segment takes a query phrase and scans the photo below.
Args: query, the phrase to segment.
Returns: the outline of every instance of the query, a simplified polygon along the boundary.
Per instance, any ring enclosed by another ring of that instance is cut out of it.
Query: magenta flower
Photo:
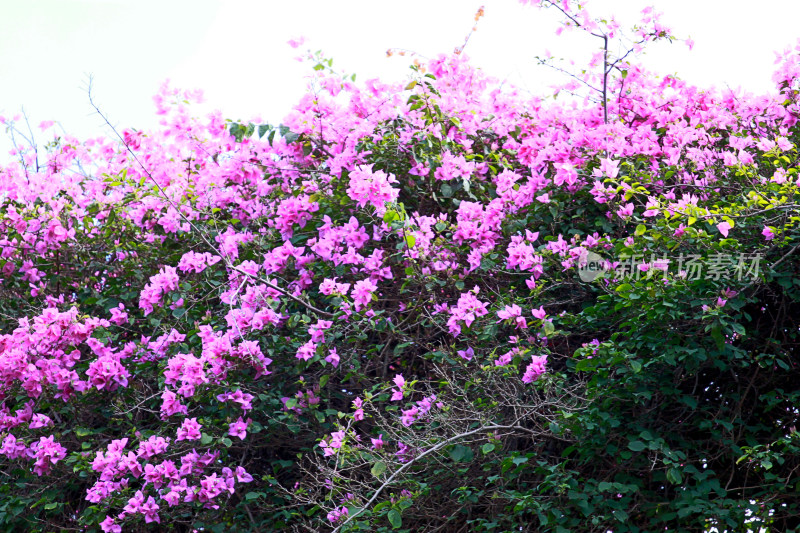
[[[335,348],[331,348],[329,354],[325,357],[325,361],[331,364],[335,368],[339,366],[340,358]]]
[[[601,161],[599,169],[601,174],[609,178],[616,178],[619,172],[619,165],[620,163],[617,159],[617,161],[604,158]]]
[[[122,325],[128,323],[128,315],[125,311],[125,306],[121,302],[118,307],[112,308],[110,310],[111,316],[110,322],[118,325]]]
[[[243,467],[237,466],[235,471],[236,479],[239,482],[244,483],[248,483],[253,481],[252,475],[247,472]]]
[[[473,358],[474,354],[472,347],[469,347],[465,350],[458,350],[457,353],[461,358],[467,361],[469,361]]]
[[[246,431],[248,427],[251,420],[249,419],[245,423],[240,416],[237,421],[234,422],[229,425],[229,430],[228,434],[234,437],[238,437],[242,440],[244,440],[246,436]]]
[[[400,190],[393,188],[390,184],[397,183],[397,179],[393,175],[380,171],[374,172],[371,165],[367,166],[360,166],[351,171],[349,177],[350,182],[347,193],[356,203],[360,207],[364,207],[369,204],[382,212],[386,202],[392,202],[396,200]]]
[[[498,322],[505,320],[509,320],[521,316],[521,309],[518,305],[514,304],[510,306],[506,306],[501,310],[497,312],[497,316],[501,319]]]
[[[198,423],[196,418],[186,418],[183,422],[181,427],[177,431],[177,436],[176,441],[187,440],[197,440],[201,438],[200,430],[202,426]]]
[[[377,289],[377,285],[370,280],[367,279],[356,282],[352,290],[351,294],[355,302],[355,307],[357,311],[364,307],[368,306],[371,302],[373,293]]]
[[[53,466],[62,460],[66,458],[66,448],[54,440],[54,435],[47,437],[41,437],[38,442],[32,444],[28,453],[31,457],[35,459],[33,470],[36,474],[40,476],[48,474]]]
[[[327,519],[332,523],[336,523],[343,520],[348,516],[349,512],[348,507],[342,506],[335,509],[327,514]]]
[[[545,371],[545,367],[547,360],[547,354],[537,356],[533,356],[532,361],[527,367],[522,379],[523,383],[531,383],[537,380]]]
[[[304,361],[308,361],[310,359],[314,356],[316,352],[317,344],[313,340],[309,340],[298,349],[295,357]]]
[[[634,203],[628,203],[619,208],[616,213],[619,217],[623,218],[627,218],[633,215],[634,207]]]
[[[106,533],[121,533],[122,529],[120,525],[109,515],[100,523],[101,530]]]
[[[47,416],[42,414],[34,414],[29,424],[29,429],[37,429],[45,427],[52,426],[53,424],[52,420]]]
[[[394,377],[393,381],[398,388],[392,389],[392,393],[391,401],[399,401],[403,399],[404,394],[405,380],[401,374],[399,374]]]

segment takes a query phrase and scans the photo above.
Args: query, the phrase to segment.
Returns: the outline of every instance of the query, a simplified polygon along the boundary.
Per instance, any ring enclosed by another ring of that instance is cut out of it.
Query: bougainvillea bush
[[[800,314],[798,147],[800,140],[800,48],[780,56],[770,96],[700,89],[676,77],[650,75],[631,61],[648,40],[673,39],[650,10],[632,33],[629,57],[606,53],[619,30],[569,1],[550,6],[569,28],[594,35],[602,47],[585,76],[575,76],[557,99],[531,97],[478,71],[459,53],[415,65],[412,83],[355,82],[336,73],[320,55],[308,91],[280,126],[193,116],[196,94],[164,87],[155,99],[162,127],[83,141],[45,129],[46,146],[20,145],[0,172],[0,472],[0,528],[9,531],[608,531],[792,531],[800,522],[798,318]],[[11,116],[5,118],[9,132],[20,130]]]

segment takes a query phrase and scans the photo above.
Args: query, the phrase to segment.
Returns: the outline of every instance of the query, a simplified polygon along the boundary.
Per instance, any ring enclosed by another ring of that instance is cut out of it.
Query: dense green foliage
[[[164,121],[160,130],[86,142],[56,136],[41,153],[29,146],[0,171],[1,232],[0,337],[0,529],[27,531],[466,531],[499,532],[800,531],[800,437],[796,429],[800,399],[800,261],[798,150],[800,143],[800,60],[787,53],[776,72],[776,93],[764,97],[700,90],[674,77],[656,78],[623,59],[604,58],[602,74],[584,80],[599,93],[582,100],[531,99],[475,71],[459,54],[415,66],[411,84],[352,83],[320,56],[309,92],[280,126],[192,118],[189,94],[165,88],[156,99]],[[560,9],[568,22],[608,42],[615,25],[592,20],[567,2]],[[647,12],[636,45],[669,34]],[[586,261],[601,261],[604,272],[588,272]]]

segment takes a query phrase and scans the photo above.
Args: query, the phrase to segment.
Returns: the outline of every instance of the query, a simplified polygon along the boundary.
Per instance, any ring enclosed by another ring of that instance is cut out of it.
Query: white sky
[[[558,57],[574,57],[590,52],[597,42],[568,36],[556,37],[557,13],[520,5],[516,0],[405,0],[397,2],[357,0],[231,1],[217,0],[0,0],[0,115],[12,116],[24,108],[35,130],[41,120],[58,120],[67,132],[80,137],[108,134],[100,118],[91,111],[86,92],[88,75],[93,75],[94,98],[116,126],[143,129],[157,124],[151,97],[167,77],[175,87],[204,90],[208,107],[221,109],[227,118],[246,119],[258,116],[277,124],[302,93],[310,67],[293,60],[303,49],[323,50],[337,68],[357,74],[357,82],[375,77],[403,80],[408,74],[409,57],[386,57],[387,48],[408,49],[428,58],[461,45],[473,24],[473,15],[482,4],[486,14],[465,50],[475,64],[492,75],[541,95],[559,78],[543,67],[536,67],[533,57],[548,50]],[[683,43],[654,45],[643,59],[646,66],[662,73],[675,73],[695,84],[740,87],[757,93],[770,90],[775,51],[794,45],[800,35],[800,1],[785,0],[754,3],[713,0],[595,0],[587,4],[594,15],[616,14],[620,20],[633,21],[643,6],[654,4],[678,36],[691,36],[697,44],[691,53]],[[287,40],[305,35],[307,43],[297,51],[287,46]],[[7,161],[8,141],[0,133],[0,161]]]

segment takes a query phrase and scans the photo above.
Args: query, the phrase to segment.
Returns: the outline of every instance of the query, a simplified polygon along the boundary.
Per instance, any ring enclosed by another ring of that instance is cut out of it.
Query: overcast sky
[[[557,13],[522,6],[515,0],[405,0],[401,2],[349,0],[238,1],[207,0],[1,0],[0,5],[0,115],[13,116],[23,108],[35,126],[42,120],[57,120],[69,133],[82,137],[107,133],[87,102],[86,86],[89,74],[93,79],[93,95],[104,111],[119,127],[149,128],[157,123],[151,97],[168,77],[174,87],[204,89],[208,107],[221,109],[227,118],[248,119],[256,115],[278,123],[302,92],[309,67],[293,60],[303,48],[322,49],[339,69],[357,74],[357,79],[404,79],[408,74],[408,57],[385,57],[388,48],[408,49],[428,58],[462,45],[478,8],[485,5],[485,15],[465,50],[475,64],[491,74],[540,95],[558,78],[535,64],[534,56],[548,50],[557,57],[576,57],[591,50],[597,43],[572,37],[556,37]],[[652,2],[621,0],[595,0],[587,4],[596,15],[614,14],[631,22],[645,5],[655,5],[678,36],[692,37],[696,44],[691,53],[683,43],[659,44],[650,48],[643,60],[646,66],[662,73],[676,73],[693,84],[739,87],[755,92],[770,91],[775,51],[794,45],[800,35],[800,3],[793,0],[739,3],[717,0],[659,0]],[[286,44],[289,39],[304,36],[307,43],[296,51]],[[0,162],[7,159],[7,141],[1,140]]]

